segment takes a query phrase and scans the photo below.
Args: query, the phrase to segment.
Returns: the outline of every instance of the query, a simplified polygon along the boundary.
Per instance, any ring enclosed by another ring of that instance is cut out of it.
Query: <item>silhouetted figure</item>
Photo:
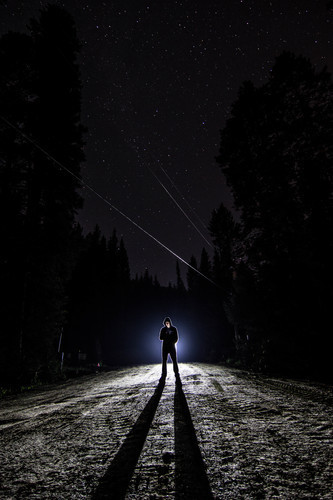
[[[162,347],[162,377],[166,377],[167,371],[167,359],[169,354],[173,362],[173,367],[175,375],[178,379],[179,375],[176,348],[176,344],[178,341],[178,332],[176,327],[172,325],[170,317],[166,317],[164,321],[164,326],[160,332],[160,340],[163,342]]]

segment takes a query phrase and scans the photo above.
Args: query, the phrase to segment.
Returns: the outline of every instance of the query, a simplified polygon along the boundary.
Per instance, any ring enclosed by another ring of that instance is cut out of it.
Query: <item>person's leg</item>
[[[168,351],[163,345],[162,352],[162,376],[166,376],[167,374],[167,363]]]
[[[170,349],[170,356],[173,362],[173,369],[175,374],[178,375],[179,371],[178,368],[177,357],[176,348],[174,345],[173,348]]]

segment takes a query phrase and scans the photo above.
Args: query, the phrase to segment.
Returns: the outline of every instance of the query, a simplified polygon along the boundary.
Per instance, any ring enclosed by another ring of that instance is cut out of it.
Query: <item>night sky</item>
[[[285,50],[304,55],[319,69],[326,65],[332,72],[332,12],[327,9],[327,0],[233,0],[133,1],[119,0],[110,1],[69,0],[64,2],[53,2],[66,8],[74,17],[82,47],[79,61],[82,78],[82,123],[89,128],[86,138],[86,162],[82,166],[82,178],[104,197],[164,244],[186,260],[193,254],[199,258],[203,245],[209,251],[207,226],[212,212],[222,202],[232,209],[232,201],[222,175],[215,161],[219,146],[219,131],[223,128],[242,81],[251,80],[258,86],[264,83],[269,75],[276,56]],[[78,217],[85,231],[92,230],[97,223],[107,238],[115,227],[119,236],[123,237],[129,256],[132,275],[144,273],[146,267],[164,284],[175,281],[176,259],[92,193],[84,189],[85,206]],[[0,2],[0,34],[10,30],[25,31],[30,18],[38,16],[38,10],[48,2],[29,0]],[[165,190],[172,195],[186,215],[176,205]],[[183,279],[187,271],[182,264]]]

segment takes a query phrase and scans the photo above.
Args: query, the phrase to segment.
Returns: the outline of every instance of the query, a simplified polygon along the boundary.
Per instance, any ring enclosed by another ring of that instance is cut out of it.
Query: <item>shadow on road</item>
[[[198,444],[188,405],[182,387],[180,379],[177,378],[174,399],[175,458],[175,477],[176,499],[208,500],[213,498],[206,473],[204,464]],[[161,378],[152,396],[138,418],[100,482],[92,498],[93,500],[108,499],[115,499],[120,500],[125,498],[126,491],[132,477],[158,406],[165,384],[165,378]]]
[[[198,444],[195,431],[186,399],[184,392],[183,392],[180,380],[177,380],[174,398],[174,417],[175,439],[175,481],[176,493],[175,497],[177,500],[184,499],[197,499],[213,499],[204,464]]]
[[[165,384],[165,379],[160,379],[159,383],[156,388],[154,393],[141,413],[120,449],[117,453],[98,486],[92,498],[95,500],[104,499],[115,499],[120,500],[124,498],[128,486],[139,458],[148,433],[162,394]]]

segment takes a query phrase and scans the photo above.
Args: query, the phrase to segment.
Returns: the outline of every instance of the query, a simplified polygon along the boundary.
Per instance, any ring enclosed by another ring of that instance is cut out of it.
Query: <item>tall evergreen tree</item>
[[[39,146],[71,170],[75,175],[79,175],[80,163],[83,159],[82,146],[82,127],[80,123],[80,94],[81,88],[76,57],[79,47],[73,21],[69,14],[59,7],[49,6],[41,12],[40,19],[31,21],[30,34],[24,35],[9,33],[0,39],[0,64],[3,69],[0,90],[0,104],[6,121],[1,123],[0,176],[3,182],[0,194],[0,206],[7,206],[8,220],[0,220],[9,237],[1,252],[2,288],[9,291],[3,319],[8,337],[3,344],[9,345],[10,365],[32,374],[37,373],[50,364],[55,352],[56,338],[64,321],[66,298],[64,292],[64,285],[69,276],[71,261],[71,238],[76,210],[81,206],[81,199],[77,192],[78,181],[63,170],[40,150]],[[4,371],[9,374],[8,365],[4,359]]]
[[[270,364],[284,360],[289,369],[301,358],[304,370],[313,353],[317,352],[317,366],[323,353],[322,346],[327,344],[324,325],[327,321],[328,304],[332,299],[332,267],[330,255],[333,249],[331,200],[333,191],[332,160],[332,82],[326,70],[317,73],[308,60],[285,52],[277,59],[268,82],[258,89],[250,83],[244,84],[232,109],[232,115],[221,134],[221,146],[218,161],[233,192],[236,207],[240,212],[242,233],[238,246],[238,259],[234,260],[236,282],[233,284],[240,289],[245,285],[250,300],[237,300],[238,315],[243,318],[244,338],[252,340],[258,357]]]
[[[198,286],[198,273],[192,269],[188,267],[187,276],[187,283],[189,292],[192,293],[196,291]],[[192,268],[197,269],[198,269],[197,261],[195,257],[195,256],[192,255],[189,262]]]
[[[225,295],[229,294],[231,287],[234,255],[236,248],[236,243],[238,239],[239,227],[230,211],[222,204],[221,204],[219,208],[213,212],[209,228],[212,236],[215,249],[213,270],[214,278],[223,290]]]
[[[176,264],[176,287],[178,292],[183,293],[185,292],[185,286],[181,276],[180,265],[179,267],[179,262],[177,259]]]

